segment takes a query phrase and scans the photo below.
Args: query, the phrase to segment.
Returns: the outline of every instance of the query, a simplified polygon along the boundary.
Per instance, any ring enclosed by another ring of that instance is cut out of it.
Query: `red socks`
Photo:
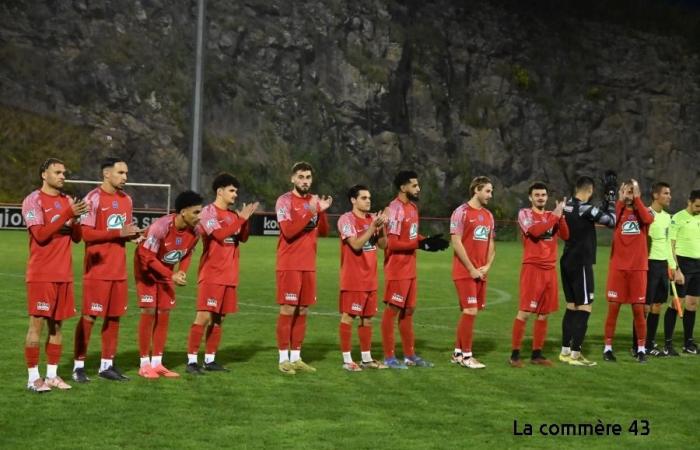
[[[118,318],[108,317],[104,319],[102,330],[102,359],[113,359],[116,353],[118,340],[119,326],[119,322]]]
[[[305,335],[306,327],[306,314],[300,314],[295,316],[291,328],[291,350],[300,350],[302,346]]]
[[[155,315],[142,313],[140,319],[138,329],[138,337],[140,357],[148,357],[150,353],[151,339],[153,332],[153,324],[155,320]]]
[[[352,324],[345,323],[340,321],[339,327],[340,345],[341,352],[350,352],[352,345],[351,341],[352,339]]]
[[[513,324],[512,337],[512,344],[511,346],[512,350],[520,350],[522,341],[525,333],[526,327],[526,321],[521,320],[516,317]]]
[[[371,326],[359,326],[357,329],[358,334],[360,343],[360,348],[361,352],[368,352],[371,350],[372,328]]]
[[[204,326],[202,325],[192,324],[189,335],[188,340],[188,354],[196,354],[198,353],[201,341],[204,334]]]
[[[394,356],[395,341],[394,336],[394,322],[396,315],[394,309],[387,305],[384,310],[382,318],[381,326],[383,346],[384,355],[386,359],[393,358]]]
[[[548,322],[546,318],[542,320],[537,319],[534,321],[533,340],[533,350],[542,350],[545,342],[547,331]]]
[[[280,350],[288,350],[290,345],[290,340],[293,320],[295,316],[279,314],[277,323],[277,327],[276,331],[278,348]]]
[[[85,360],[89,341],[94,322],[85,319],[81,316],[76,326],[74,345],[74,360]]]
[[[613,338],[615,333],[616,324],[620,308],[620,303],[610,302],[608,304],[608,313],[606,318],[605,327],[605,345],[612,345]],[[644,335],[646,334],[644,330]]]
[[[403,317],[399,316],[398,326],[400,333],[402,341],[402,345],[404,357],[415,356],[414,340],[415,341],[413,325],[413,314],[404,314]]]
[[[636,332],[637,338],[637,345],[641,347],[646,345],[646,321],[644,313],[644,304],[633,304],[632,307],[633,311],[634,323],[634,327]]]
[[[458,327],[458,332],[460,343],[460,347],[464,353],[468,353],[472,352],[473,328],[476,315],[465,314],[463,313],[460,320]]]
[[[220,324],[210,324],[207,330],[207,334],[205,346],[205,354],[215,354],[218,348],[221,338],[221,333],[222,333]]]
[[[59,364],[62,352],[62,344],[54,344],[47,342],[45,349],[47,357],[47,364],[52,365],[57,365]]]
[[[39,360],[39,356],[40,350],[38,346],[36,347],[25,347],[25,359],[27,368],[32,368],[38,366]]]
[[[169,313],[158,312],[156,319],[156,323],[153,332],[153,350],[152,354],[155,356],[162,356],[166,344],[169,322]]]

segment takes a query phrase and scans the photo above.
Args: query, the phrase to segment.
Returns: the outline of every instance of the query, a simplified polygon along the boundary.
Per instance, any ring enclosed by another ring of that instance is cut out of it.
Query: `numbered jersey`
[[[404,203],[397,198],[392,201],[388,207],[388,216],[387,235],[395,235],[403,242],[415,242],[419,237],[419,216],[417,208],[415,204],[411,202]],[[391,250],[387,248],[385,251],[384,268],[385,280],[403,280],[416,278],[416,250]]]
[[[376,234],[369,239],[360,250],[354,250],[347,241],[350,238],[356,238],[364,234],[374,220],[373,216],[369,214],[361,218],[351,212],[347,212],[340,217],[337,223],[338,230],[341,242],[340,287],[341,291],[372,291],[377,290],[377,259]]]
[[[452,214],[450,221],[450,233],[461,237],[461,241],[465,249],[469,259],[475,268],[483,267],[487,263],[491,240],[495,235],[494,224],[494,220],[490,211],[484,208],[475,209],[464,203],[457,208]],[[467,278],[471,278],[469,272],[459,259],[456,254],[453,257],[453,265],[452,276],[454,280]]]
[[[647,238],[649,230],[649,226],[653,221],[653,216],[645,205],[637,198],[634,209],[626,207],[623,202],[618,201],[616,205],[616,212],[617,222],[613,236],[611,251],[611,259],[609,269],[614,270],[648,270],[648,251]]]
[[[27,263],[26,282],[69,282],[73,281],[70,232],[54,234],[49,241],[41,244],[36,241],[30,231],[29,236],[29,259]],[[28,230],[35,226],[44,226],[61,219],[67,209],[71,208],[70,202],[67,196],[61,194],[54,196],[45,193],[37,189],[24,199],[22,206],[22,213]]]
[[[111,195],[99,187],[87,194],[85,200],[89,206],[89,212],[80,218],[81,226],[92,228],[99,231],[113,231],[117,235],[126,224],[132,223],[132,201],[128,194],[118,190]],[[111,280],[127,280],[125,239],[113,237],[108,240],[93,242],[86,242],[85,247],[84,270],[84,279]]]
[[[149,252],[161,263],[172,271],[174,266],[190,255],[198,241],[198,235],[196,231],[188,227],[179,231],[175,226],[175,214],[170,214],[158,219],[150,225],[146,233],[146,239],[139,245],[139,249],[135,253],[135,277],[137,281],[152,281],[164,283],[170,283],[172,279],[166,279],[156,271],[149,269],[147,259],[142,256],[144,251]]]

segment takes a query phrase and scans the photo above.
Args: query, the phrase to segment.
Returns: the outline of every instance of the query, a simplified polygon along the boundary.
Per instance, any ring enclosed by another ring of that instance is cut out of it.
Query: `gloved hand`
[[[419,241],[418,248],[425,251],[435,252],[439,251],[443,251],[449,247],[449,242],[443,238],[441,233],[433,236],[428,237]]]
[[[604,206],[614,205],[617,199],[617,190],[618,186],[617,179],[617,175],[615,171],[611,170],[607,170],[604,175],[603,179],[604,189],[603,198],[604,196]]]

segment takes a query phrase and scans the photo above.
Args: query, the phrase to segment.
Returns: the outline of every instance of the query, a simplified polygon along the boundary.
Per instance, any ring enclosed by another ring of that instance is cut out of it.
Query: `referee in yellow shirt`
[[[673,215],[670,228],[670,236],[674,258],[677,263],[677,268],[674,279],[679,297],[683,302],[685,311],[683,317],[684,338],[683,353],[697,354],[698,350],[693,338],[693,332],[695,321],[698,298],[700,294],[700,189],[692,190],[689,196],[687,207]],[[673,350],[672,341],[677,312],[670,306],[665,313],[664,323],[665,345],[664,353],[674,356],[679,355]]]

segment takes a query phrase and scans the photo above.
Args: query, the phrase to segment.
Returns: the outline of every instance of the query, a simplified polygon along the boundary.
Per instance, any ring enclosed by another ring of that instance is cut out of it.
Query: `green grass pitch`
[[[305,360],[318,368],[318,373],[288,377],[278,373],[275,339],[274,267],[276,238],[255,236],[243,247],[239,293],[240,313],[226,318],[218,360],[233,370],[193,379],[184,373],[187,332],[194,314],[195,285],[178,289],[178,306],[173,312],[164,363],[184,375],[180,379],[141,380],[137,375],[138,359],[136,337],[138,317],[131,277],[130,309],[122,322],[117,363],[133,379],[127,383],[108,382],[94,377],[99,363],[99,325],[93,333],[86,369],[94,378],[88,385],[75,385],[71,391],[36,395],[26,392],[23,346],[27,323],[23,275],[27,253],[27,232],[9,231],[0,233],[0,303],[5,313],[2,320],[4,343],[0,349],[0,448],[178,448],[221,447],[244,448],[527,448],[582,447],[689,448],[696,445],[697,380],[700,364],[698,357],[654,359],[642,367],[628,355],[632,318],[628,307],[620,315],[616,344],[618,364],[601,362],[603,322],[605,314],[604,287],[609,248],[601,246],[596,271],[596,300],[583,353],[600,363],[595,368],[576,368],[558,364],[552,369],[529,366],[519,371],[508,367],[512,321],[516,312],[521,246],[516,242],[499,242],[489,284],[488,307],[476,319],[474,352],[488,367],[474,372],[448,364],[459,314],[450,274],[451,252],[419,255],[419,303],[415,318],[418,353],[435,362],[435,369],[349,373],[342,371],[337,332],[338,239],[320,239],[318,262],[318,301],[310,318],[303,353]],[[543,436],[538,428],[543,425],[600,423],[621,425],[621,435],[585,436]],[[58,373],[69,380],[75,317],[65,323],[64,354]],[[561,313],[551,316],[545,354],[555,360],[559,345]],[[648,420],[650,434],[642,436],[627,431],[633,420]],[[380,332],[376,319],[373,355],[381,357]],[[83,246],[74,246],[75,273],[79,275]],[[514,435],[514,419],[521,434],[526,423],[533,425],[533,436]],[[532,327],[530,322],[522,351],[528,355]],[[79,305],[81,281],[76,277],[76,301]],[[189,277],[195,281],[197,261],[193,262]],[[356,334],[354,357],[359,357]],[[45,371],[43,350],[41,372]],[[129,262],[134,251],[129,245]]]

